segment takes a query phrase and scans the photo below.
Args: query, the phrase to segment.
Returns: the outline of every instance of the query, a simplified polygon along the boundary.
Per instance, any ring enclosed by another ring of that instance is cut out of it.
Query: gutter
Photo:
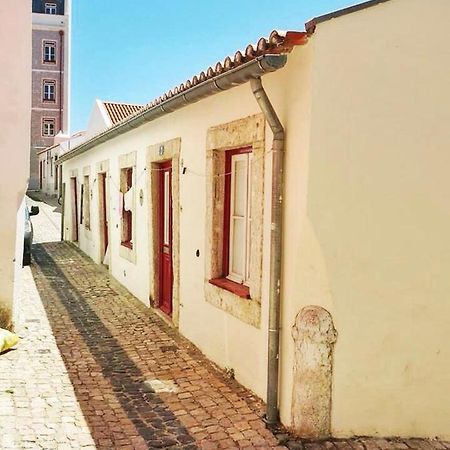
[[[282,224],[283,202],[283,174],[285,147],[285,132],[282,124],[262,84],[261,78],[255,78],[250,80],[252,92],[273,133],[272,154],[271,222],[270,253],[269,319],[268,324],[268,366],[266,412],[265,422],[269,428],[275,428],[279,421],[278,399],[279,383],[280,318],[281,302],[281,278],[282,256]]]
[[[127,119],[95,136],[86,142],[81,144],[71,151],[60,157],[57,162],[57,166],[74,157],[81,155],[94,147],[110,140],[144,124],[196,102],[202,99],[245,83],[255,78],[258,78],[265,74],[273,72],[284,67],[287,61],[287,55],[283,54],[267,54],[258,57],[233,69],[205,81],[183,92],[165,100],[156,105],[145,108]]]

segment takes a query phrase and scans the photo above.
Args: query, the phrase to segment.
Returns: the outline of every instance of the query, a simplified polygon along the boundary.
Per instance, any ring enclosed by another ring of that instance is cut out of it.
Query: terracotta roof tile
[[[256,44],[248,44],[244,51],[237,51],[233,57],[228,56],[222,61],[217,62],[215,65],[209,67],[204,71],[183,83],[175,87],[148,104],[147,107],[153,107],[176,95],[181,93],[200,83],[233,69],[262,55],[288,53],[292,50],[294,46],[306,43],[307,37],[306,32],[292,31],[283,32],[274,29],[268,38],[261,37]]]
[[[130,116],[139,111],[143,108],[143,105],[127,104],[123,103],[111,102],[103,102],[106,110],[111,120],[113,126],[118,123]]]
[[[242,51],[238,50],[232,57],[228,56],[222,61],[220,61],[186,81],[168,91],[159,97],[145,105],[128,105],[119,103],[107,102],[103,102],[112,120],[112,127],[100,133],[84,143],[74,148],[67,156],[76,152],[79,147],[84,146],[95,141],[99,136],[108,134],[111,130],[120,126],[120,122],[125,122],[133,120],[133,116],[137,116],[161,104],[174,96],[182,94],[200,84],[236,68],[260,57],[267,55],[285,54],[291,52],[295,46],[307,44],[308,34],[304,31],[284,31],[274,30],[267,39],[263,37],[258,40],[257,44],[250,44]]]

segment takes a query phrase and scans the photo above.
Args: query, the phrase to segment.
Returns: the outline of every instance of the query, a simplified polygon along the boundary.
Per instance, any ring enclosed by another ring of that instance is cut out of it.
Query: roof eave
[[[64,155],[57,162],[58,165],[84,153],[96,146],[138,127],[143,124],[154,120],[164,115],[175,111],[202,99],[245,83],[249,80],[280,69],[285,66],[287,59],[287,54],[267,54],[258,57],[233,69],[209,79],[159,103],[159,104],[146,108],[134,115],[88,140]]]
[[[375,6],[379,4],[387,2],[392,0],[370,0],[365,2],[361,3],[329,13],[316,17],[305,23],[305,29],[308,35],[308,36],[312,35],[315,31],[317,25],[319,24],[335,18],[353,13],[362,10]]]

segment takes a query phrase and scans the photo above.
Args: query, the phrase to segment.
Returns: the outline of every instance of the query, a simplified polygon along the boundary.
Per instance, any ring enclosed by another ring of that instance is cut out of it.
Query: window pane
[[[244,158],[235,159],[234,166],[234,208],[233,215],[238,216],[244,217],[247,212],[247,166],[246,155],[243,154]]]
[[[245,262],[244,257],[246,244],[245,241],[245,231],[246,226],[245,219],[241,218],[232,218],[233,229],[231,246],[231,250],[230,273],[237,275],[242,279],[244,278]]]

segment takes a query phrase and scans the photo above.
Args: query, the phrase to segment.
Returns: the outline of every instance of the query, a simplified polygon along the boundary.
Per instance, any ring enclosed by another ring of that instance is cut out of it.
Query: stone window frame
[[[51,103],[53,104],[58,103],[58,96],[57,81],[53,79],[43,79],[42,82],[42,102],[45,103]],[[53,98],[46,98],[46,86],[52,86],[53,88]]]
[[[45,138],[52,137],[56,136],[56,119],[53,117],[42,117],[41,128],[41,136]],[[49,133],[45,133],[45,125],[53,125],[53,130],[51,134]]]
[[[111,243],[111,218],[110,214],[111,208],[110,190],[111,188],[109,180],[110,180],[110,167],[109,160],[104,160],[97,163],[95,169],[96,176],[93,182],[97,182],[97,201],[98,209],[97,213],[99,228],[98,227],[99,233],[98,259],[102,265],[104,257],[103,256],[106,251],[104,247],[105,242],[103,242],[100,236],[105,225],[101,214],[102,212],[102,206],[100,206],[101,199],[100,190],[100,184],[99,179],[102,174],[106,177],[105,182],[106,192],[107,198],[105,215],[108,223],[108,242],[110,247],[109,252],[110,252],[109,263],[109,270],[112,270]]]
[[[85,185],[86,177],[88,178],[88,182],[87,191],[86,190],[86,186],[84,187],[83,212],[82,210],[83,218],[83,223],[86,234],[90,234],[92,229],[92,217],[91,213],[92,209],[92,199],[93,195],[91,187],[91,167],[86,165],[83,169],[83,185]],[[85,202],[87,198],[88,202]]]
[[[136,191],[134,191],[132,203],[133,204],[132,209],[133,214],[132,227],[133,245],[131,248],[121,244],[121,232],[120,230],[119,245],[119,256],[125,259],[134,264],[136,264],[136,250],[137,246],[136,231]],[[125,154],[119,156],[119,185],[121,185],[121,174],[123,169],[132,168],[134,173],[132,174],[133,180],[132,186],[136,187],[136,167],[137,153],[138,152],[135,151]],[[122,217],[119,217],[119,228],[121,228]]]
[[[120,190],[122,195],[121,199],[122,205],[119,205],[122,211],[120,233],[121,231],[121,245],[132,249],[134,245],[133,225],[134,223],[134,209],[130,210],[125,210],[125,196],[131,189],[134,194],[134,185],[135,171],[134,167],[126,167],[121,169],[120,174]]]
[[[261,327],[261,309],[263,253],[264,189],[265,144],[265,119],[261,113],[209,128],[207,132],[206,159],[206,226],[205,277],[204,288],[206,301],[248,324],[257,328]],[[251,261],[252,274],[249,284],[250,298],[244,298],[223,287],[209,282],[223,277],[223,238],[224,228],[223,223],[225,194],[224,196],[225,183],[223,174],[226,151],[245,147],[251,147],[253,152],[252,175],[252,189],[251,198],[253,215],[252,222],[252,239],[253,245],[250,257]]]
[[[56,3],[52,2],[45,2],[44,9],[44,13],[50,15],[57,15],[58,11],[58,7]]]
[[[43,39],[42,42],[42,64],[51,65],[53,66],[57,64],[58,60],[57,49],[58,48],[57,44],[58,44],[56,40],[47,39]],[[45,51],[47,46],[55,48],[54,49],[54,58],[53,60],[49,60],[45,59]]]
[[[158,222],[157,218],[158,208],[158,176],[159,172],[155,170],[157,165],[165,161],[172,160],[172,257],[173,279],[172,304],[172,324],[177,328],[179,324],[180,302],[180,166],[181,138],[176,138],[170,140],[151,145],[147,149],[147,155],[146,168],[149,173],[148,178],[148,198],[149,222],[148,227],[150,239],[149,240],[149,252],[152,269],[150,272],[150,304],[159,315],[159,310],[156,301],[158,294],[156,291],[159,284],[159,257],[158,240],[155,234]],[[167,316],[162,316],[167,320]]]
[[[70,237],[70,241],[79,247],[79,237],[78,216],[80,213],[79,207],[80,208],[79,183],[78,179],[79,171],[77,168],[68,171],[69,189],[66,191],[68,198],[67,204],[69,205],[70,217],[70,226],[69,230]],[[76,204],[77,212],[77,216],[74,222],[73,217],[74,211],[73,212],[72,191],[72,179],[76,179],[76,188],[77,206]],[[74,241],[75,227],[77,228],[76,234],[78,235],[78,240]],[[66,214],[65,209],[62,213]]]

